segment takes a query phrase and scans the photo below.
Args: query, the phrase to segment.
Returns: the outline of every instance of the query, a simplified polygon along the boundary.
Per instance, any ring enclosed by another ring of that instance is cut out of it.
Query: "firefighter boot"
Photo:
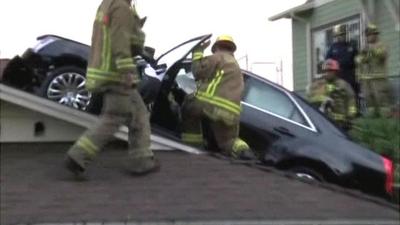
[[[233,148],[231,152],[231,156],[235,159],[242,160],[257,160],[257,157],[248,145],[248,144],[239,138],[237,138],[234,143]]]
[[[74,175],[77,180],[85,180],[88,178],[84,176],[85,169],[81,167],[78,163],[69,156],[67,156],[64,161],[65,168],[69,171],[74,174]]]
[[[251,149],[249,149],[247,150],[241,151],[236,155],[237,159],[244,160],[257,160],[257,157],[256,156]]]
[[[160,164],[158,160],[153,157],[155,156],[145,156],[147,157],[142,157],[130,158],[127,163],[126,166],[127,171],[128,171],[133,175],[144,175],[149,173],[156,172],[160,170]]]

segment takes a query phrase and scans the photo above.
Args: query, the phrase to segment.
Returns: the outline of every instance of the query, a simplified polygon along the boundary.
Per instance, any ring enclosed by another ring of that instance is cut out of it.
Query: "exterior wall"
[[[293,70],[294,78],[294,90],[300,94],[303,95],[310,79],[310,71],[307,71],[307,62],[306,27],[304,22],[297,21],[296,19],[292,19],[293,39],[293,64],[294,72]],[[302,15],[302,18],[307,19],[311,24],[311,29],[312,29],[351,17],[355,15],[359,15],[361,11],[361,5],[360,0],[336,0],[315,9],[310,13]]]
[[[377,4],[375,22],[380,30],[381,31],[380,36],[380,40],[386,45],[388,52],[388,75],[392,77],[390,79],[398,104],[400,99],[400,31],[395,31],[395,23],[393,19],[390,15],[385,5],[383,4]]]
[[[296,91],[303,90],[306,86],[308,82],[307,61],[307,55],[306,24],[296,20],[292,20],[293,38],[293,62],[294,90]]]
[[[362,4],[361,0],[336,0],[313,10],[307,15],[302,15],[302,17],[311,23],[311,29],[322,27],[326,25],[341,21],[358,15],[362,16]],[[395,30],[395,24],[383,1],[375,1],[376,24],[381,31],[381,40],[387,45],[389,52],[388,71],[388,75],[393,76],[400,76],[400,32]],[[305,91],[309,78],[310,74],[307,70],[306,27],[304,22],[301,22],[295,19],[292,19],[293,35],[293,58],[294,90],[301,94]],[[398,90],[394,91],[399,95],[400,78],[391,78],[393,85]]]
[[[56,119],[37,112],[32,111],[16,105],[2,101],[1,100],[0,107],[0,143],[21,142],[74,142],[85,130],[85,128],[70,124],[68,122]],[[40,127],[36,126],[40,125]]]
[[[336,21],[340,21],[349,17],[360,14],[362,9],[361,0],[337,0],[332,2],[313,10],[312,17],[310,17],[311,27],[314,28],[322,26]]]

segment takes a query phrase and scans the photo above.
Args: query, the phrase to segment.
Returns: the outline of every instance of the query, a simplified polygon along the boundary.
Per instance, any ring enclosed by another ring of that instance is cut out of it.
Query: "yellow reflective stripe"
[[[310,102],[321,102],[325,101],[326,97],[325,95],[314,95],[316,96],[312,96],[308,99],[310,99]]]
[[[133,59],[131,58],[124,58],[122,59],[118,59],[116,60],[116,64],[122,64],[129,63],[133,64]]]
[[[120,82],[121,80],[121,78],[119,77],[103,76],[102,74],[101,76],[93,74],[88,74],[87,77],[89,79],[101,80],[106,81],[111,81]]]
[[[92,69],[89,69],[88,68],[86,77],[89,79],[101,80],[108,81],[113,81],[120,82],[121,80],[120,76],[114,73],[109,73]]]
[[[238,153],[244,151],[251,149],[250,148],[246,142],[239,138],[236,138],[233,145],[233,151],[234,153]]]
[[[104,14],[102,11],[98,11],[96,15],[96,20],[100,22],[104,21],[103,20]]]
[[[222,77],[224,73],[224,72],[223,70],[219,71],[219,73],[218,74],[217,72],[216,81],[213,86],[209,94],[212,96],[214,96],[216,91],[217,86],[219,85],[222,79]]]
[[[131,69],[136,68],[136,65],[134,63],[132,58],[126,58],[122,59],[117,59],[116,61],[116,65],[117,69],[127,69],[127,68]]]
[[[351,115],[356,114],[357,110],[355,106],[350,106],[348,110]]]
[[[109,44],[108,29],[106,25],[103,25],[103,39],[102,54],[102,58],[101,69],[103,70],[107,70],[109,62],[107,62],[108,56],[110,50],[109,47],[110,47]]]
[[[327,84],[326,87],[327,92],[331,92],[335,90],[335,85],[331,84]]]
[[[202,92],[198,92],[197,94],[203,97],[209,98],[221,103],[222,103],[232,108],[233,108],[239,112],[241,111],[241,107],[240,104],[238,104],[229,100],[216,96],[212,96],[208,95],[207,94]]]
[[[112,76],[116,76],[114,77],[118,76],[118,74],[114,72],[105,71],[90,67],[90,68],[87,69],[87,73],[95,74],[97,75]]]
[[[194,51],[192,60],[198,60],[204,57],[202,56],[204,55],[203,52],[195,52]]]
[[[92,157],[96,156],[98,149],[91,140],[86,137],[85,137],[78,139],[77,145],[81,147],[84,151]]]
[[[222,108],[227,110],[237,115],[239,115],[241,111],[241,109],[240,105],[237,104],[228,100],[215,96],[211,96],[206,94],[202,92],[197,92],[196,94],[196,98],[201,101],[203,101],[213,105],[215,105]]]
[[[206,93],[212,95],[210,94],[215,82],[216,82],[218,77],[219,77],[219,72],[221,71],[217,71],[215,78],[211,81],[207,88]]]
[[[387,76],[382,72],[377,72],[379,73],[369,73],[366,75],[364,74],[360,75],[360,80],[373,80],[386,79],[389,77]]]
[[[137,45],[142,45],[144,41],[144,38],[141,37],[137,35],[138,36],[131,37],[130,40],[132,44]]]
[[[186,133],[182,133],[182,141],[190,143],[202,143],[203,141],[203,135],[201,134]]]
[[[119,65],[118,64],[117,69],[121,70],[122,69],[134,69],[137,67],[133,64],[127,64],[125,65]]]
[[[110,70],[111,64],[112,63],[111,60],[111,42],[110,38],[111,39],[108,31],[108,27],[106,27],[106,49],[107,47],[106,54],[106,63],[105,70],[108,71]]]
[[[333,113],[332,112],[332,116],[334,120],[338,120],[342,121],[345,120],[345,116],[343,114]]]

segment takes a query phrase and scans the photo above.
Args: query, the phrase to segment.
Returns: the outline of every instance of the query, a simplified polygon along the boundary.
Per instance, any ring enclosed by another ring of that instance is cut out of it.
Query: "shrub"
[[[371,117],[362,117],[364,118],[359,118],[353,121],[353,127],[349,133],[353,140],[373,150],[382,155],[386,156],[391,159],[394,163],[396,168],[395,177],[396,184],[400,182],[400,163],[399,165],[400,158],[400,123],[399,118],[393,117],[381,117],[377,118]]]

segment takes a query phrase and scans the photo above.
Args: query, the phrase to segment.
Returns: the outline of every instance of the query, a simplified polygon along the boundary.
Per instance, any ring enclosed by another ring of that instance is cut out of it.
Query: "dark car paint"
[[[267,112],[262,111],[246,104],[242,104],[241,125],[240,136],[250,144],[251,148],[258,152],[265,164],[286,170],[296,166],[308,167],[322,174],[327,181],[358,188],[371,192],[380,194],[384,193],[384,188],[386,176],[381,156],[349,140],[345,133],[340,130],[321,113],[296,94],[257,75],[247,71],[243,71],[246,81],[247,77],[259,80],[270,86],[287,94],[300,107],[311,123],[308,128],[286,120]],[[189,51],[168,68],[157,97],[152,107],[151,120],[154,132],[179,141],[181,116],[180,109],[185,93],[175,80],[179,69],[184,68],[186,72],[190,70],[190,60],[186,59],[190,52]],[[48,35],[38,38],[53,38],[57,40],[53,44],[52,51],[43,49],[37,53],[33,53],[30,49],[21,57],[14,60],[15,64],[23,64],[24,71],[19,73],[30,73],[31,63],[40,65],[41,68],[36,68],[39,73],[60,62],[66,56],[71,61],[65,60],[66,63],[82,63],[79,65],[85,67],[89,52],[89,46],[77,42],[53,35]],[[212,35],[203,35],[183,43],[171,49],[168,53],[188,42],[195,40],[199,42],[209,39]],[[174,94],[176,104],[170,101],[170,92]],[[15,71],[10,69],[9,74],[15,75]],[[158,58],[158,62],[165,54]]]
[[[315,131],[310,130],[267,113],[261,113],[244,105],[241,120],[241,135],[248,140],[253,134],[253,130],[247,127],[257,127],[256,133],[262,133],[266,134],[264,137],[260,136],[256,142],[264,142],[271,143],[270,147],[264,150],[266,153],[264,157],[265,161],[270,164],[279,168],[287,169],[296,166],[306,166],[316,170],[321,173],[328,180],[343,185],[355,187],[364,190],[373,192],[384,193],[384,187],[386,175],[381,156],[351,141],[347,136],[328,120],[325,116],[315,109],[300,97],[285,89],[264,79],[266,85],[273,86],[291,95],[308,116],[316,129]],[[277,132],[276,127],[284,127],[288,132]],[[254,76],[259,79],[263,79],[248,72],[244,71],[247,76]],[[276,140],[272,144],[270,140]],[[251,146],[255,145],[249,141]]]
[[[289,169],[296,166],[308,167],[322,174],[327,181],[350,187],[355,187],[368,192],[385,194],[385,183],[386,175],[381,156],[353,142],[349,138],[321,113],[315,109],[299,96],[261,77],[244,70],[245,77],[250,77],[261,80],[271,86],[290,95],[307,116],[314,127],[306,128],[255,108],[246,104],[242,104],[241,124],[240,135],[254,150],[263,155],[262,159],[266,165],[271,165],[281,169]],[[181,67],[188,68],[187,61],[181,60],[172,66],[166,79],[153,109],[152,122],[165,130],[179,134],[179,116],[171,109],[168,97],[171,91],[176,92],[172,81]]]
[[[32,92],[40,88],[41,83],[45,80],[46,76],[53,70],[62,66],[69,66],[73,65],[83,69],[85,69],[87,65],[87,58],[89,57],[90,47],[84,44],[65,38],[54,35],[44,35],[37,38],[38,42],[45,42],[51,39],[52,42],[37,50],[33,48],[29,48],[20,56],[15,56],[10,62],[4,72],[4,78],[2,82],[7,84],[27,91]]]
[[[68,55],[79,58],[83,60],[84,60],[88,59],[90,52],[90,48],[88,45],[69,39],[54,35],[46,35],[38,37],[38,40],[42,40],[47,38],[51,38],[55,40],[55,41],[40,50],[37,53],[42,55],[45,56],[58,58],[56,57],[62,57]]]

